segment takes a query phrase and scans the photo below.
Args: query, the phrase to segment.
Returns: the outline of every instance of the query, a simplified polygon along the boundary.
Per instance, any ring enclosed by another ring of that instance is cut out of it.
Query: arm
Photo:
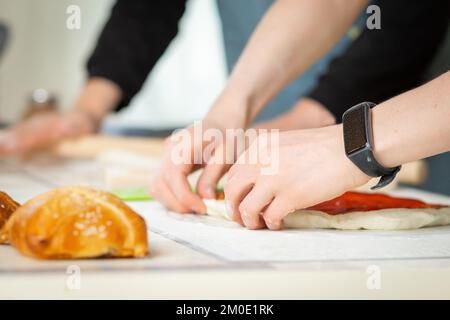
[[[94,130],[98,128],[103,118],[112,110],[114,106],[118,105],[122,98],[122,90],[113,82],[105,78],[94,77],[87,80],[73,107],[72,113],[77,113],[84,114],[92,124]]]
[[[349,190],[368,182],[369,178],[345,156],[342,124],[317,129],[290,131],[281,133],[277,143],[269,145],[267,137],[258,137],[230,170],[225,190],[225,196],[232,218],[251,229],[266,227],[275,230],[282,228],[282,219],[289,213],[297,209],[306,208],[339,195]],[[447,73],[425,85],[384,102],[373,109],[374,155],[381,164],[391,167],[430,156],[450,150],[450,128],[448,124],[450,117],[450,72]],[[246,160],[256,158],[248,154],[254,152],[270,155],[271,162],[275,167],[271,174],[262,174],[266,166],[262,163],[252,163]]]
[[[286,113],[259,125],[260,128],[276,128],[284,130],[304,129],[329,125],[334,123],[336,118],[339,122],[348,107],[365,100],[379,103],[418,85],[422,82],[429,65],[444,39],[447,30],[450,2],[443,0],[438,0],[433,2],[401,0],[396,1],[380,0],[375,2],[381,9],[381,30],[370,30],[363,27],[362,33],[343,54],[331,62],[325,74],[319,78],[317,85],[307,96],[303,98]],[[421,21],[421,24],[414,24],[410,21]]]
[[[421,84],[426,71],[444,39],[447,30],[450,4],[447,0],[428,1],[388,0],[380,0],[375,3],[381,7],[381,30],[370,30],[364,27],[362,33],[350,46],[344,54],[331,62],[326,73],[320,78],[316,88],[307,96],[327,107],[339,121],[347,108],[362,101],[371,101],[379,103]]]
[[[51,113],[39,115],[27,121],[22,122],[11,128],[0,133],[0,157],[30,152],[39,149],[46,148],[64,139],[94,132],[108,113],[118,106],[125,106],[141,87],[148,74],[177,32],[178,21],[183,13],[186,0],[166,1],[154,1],[138,0],[132,1],[118,0],[112,11],[111,15],[101,34],[96,47],[88,63],[89,78],[70,112],[66,114]]]
[[[138,92],[153,67],[177,33],[178,29],[178,23],[185,9],[185,0],[168,1],[152,1],[138,0],[132,1],[118,0],[113,8],[109,19],[103,29],[87,65],[89,78],[75,104],[75,110],[79,110],[89,114],[98,124],[113,108],[126,106],[134,95]]]
[[[259,24],[236,65],[224,90],[208,113],[203,122],[204,128],[215,128],[221,130],[247,127],[267,102],[287,84],[301,73],[334,45],[351,24],[368,0],[280,0],[275,2]],[[187,175],[196,169],[192,162],[193,154],[198,154],[207,143],[203,142],[195,145],[189,142],[168,143],[158,176],[152,184],[151,192],[153,196],[164,204],[170,209],[181,212],[205,212],[205,207],[200,197],[209,198],[214,197],[216,184],[228,168],[223,162],[224,153],[226,159],[235,158],[234,154],[227,154],[226,145],[213,146],[215,158],[212,163],[203,158],[201,164],[206,166],[197,183],[197,194],[192,192],[187,181]],[[183,150],[186,157],[191,159],[189,164],[174,164],[170,156],[176,149]],[[188,128],[188,135],[194,140],[202,137],[194,137],[194,131]]]
[[[267,102],[285,86],[303,72],[334,45],[349,27],[366,3],[366,0],[336,0],[332,1],[322,0],[315,1],[301,0],[280,0],[275,2],[259,24],[236,65],[225,89],[218,101],[211,110],[206,119],[215,124],[223,123],[223,115],[225,111],[230,114],[230,124],[243,127],[250,123]]]
[[[90,78],[104,78],[116,84],[121,92],[120,107],[127,105],[131,99],[140,89],[149,73],[169,44],[176,35],[178,30],[178,23],[185,9],[185,0],[166,1],[162,0],[155,1],[141,0],[128,1],[124,0],[118,0],[112,10],[110,17],[103,30],[98,40],[97,45],[90,58],[87,67]],[[111,110],[118,105],[110,105]]]
[[[394,166],[442,153],[450,150],[450,128],[449,124],[450,114],[450,71],[436,79],[420,87],[382,103],[373,110],[375,154],[380,163],[386,166]]]

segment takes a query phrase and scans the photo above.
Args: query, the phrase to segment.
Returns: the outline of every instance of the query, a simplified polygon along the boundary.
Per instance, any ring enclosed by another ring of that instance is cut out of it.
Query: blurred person
[[[351,45],[350,49],[345,50],[350,41],[348,37],[343,37],[336,46],[282,92],[272,98],[265,107],[265,113],[255,120],[265,120],[258,127],[287,129],[310,128],[332,124],[339,119],[343,109],[363,96],[373,101],[380,102],[418,83],[421,73],[432,57],[443,33],[441,5],[432,5],[416,2],[405,6],[405,0],[391,4],[387,1],[379,1],[383,14],[383,29],[374,31],[366,30]],[[184,11],[185,1],[160,2],[136,1],[130,2],[119,0],[112,10],[111,15],[100,36],[96,47],[88,63],[89,77],[72,109],[67,114],[51,113],[37,116],[25,122],[21,122],[9,130],[0,133],[0,156],[19,154],[47,147],[66,138],[71,138],[97,131],[108,112],[122,109],[140,89],[145,79],[177,32],[177,24]],[[232,69],[256,23],[273,2],[272,0],[238,2],[217,0],[222,22],[228,67]],[[342,58],[334,61],[314,90],[315,78],[325,71],[329,60],[343,53]],[[414,18],[425,22],[420,33],[407,22]],[[272,120],[267,119],[290,109],[293,104],[292,109]],[[294,101],[306,93],[307,98]],[[384,64],[380,69],[374,60]],[[415,37],[422,46],[415,46]],[[405,69],[408,64],[412,65],[406,74]],[[402,8],[402,15],[397,14],[398,8]],[[320,30],[320,26],[316,26],[313,32]],[[388,65],[387,60],[393,61]]]
[[[66,138],[72,138],[97,131],[106,115],[112,111],[117,111],[127,106],[141,88],[145,80],[178,31],[178,23],[185,10],[185,0],[165,1],[152,1],[140,0],[132,1],[118,0],[112,9],[111,14],[99,37],[95,48],[87,64],[88,78],[77,100],[69,112],[62,114],[55,112],[37,115],[26,121],[20,122],[15,126],[0,134],[0,157],[25,153],[50,146]],[[223,28],[225,48],[228,67],[232,69],[254,27],[274,0],[251,0],[243,2],[223,0],[217,0],[218,7]],[[339,44],[323,57],[321,62],[312,67],[308,74],[295,82],[290,89],[280,94],[267,109],[268,113],[260,119],[267,119],[290,108],[300,93],[313,85],[314,80],[324,69],[328,61],[342,52],[351,40],[345,35]]]

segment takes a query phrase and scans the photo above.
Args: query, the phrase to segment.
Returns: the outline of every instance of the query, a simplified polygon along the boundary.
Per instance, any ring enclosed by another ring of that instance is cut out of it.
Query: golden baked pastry
[[[64,187],[47,192],[30,200],[14,212],[5,226],[5,234],[8,240],[18,251],[27,256],[44,259],[66,259],[104,257],[141,257],[147,255],[148,249],[146,226],[144,220],[118,198],[112,194],[84,187]]]
[[[0,230],[2,230],[2,226],[3,227],[10,217],[17,209],[20,205],[15,201],[8,195],[5,193],[0,191]],[[0,243],[2,243],[1,235],[1,231],[0,234]]]

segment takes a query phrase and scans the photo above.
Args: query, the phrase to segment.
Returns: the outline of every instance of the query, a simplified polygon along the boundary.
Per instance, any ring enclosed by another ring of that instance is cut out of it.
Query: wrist
[[[217,99],[207,114],[204,119],[205,126],[209,127],[213,127],[221,130],[237,128],[246,128],[251,123],[252,119],[249,114],[250,110],[250,105],[247,99],[243,96],[225,90]]]
[[[371,102],[362,102],[352,107],[345,112],[342,117],[344,144],[346,156],[362,171],[369,176],[374,177],[380,177],[380,181],[370,189],[379,189],[391,183],[395,178],[401,167],[400,166],[390,167],[385,166],[378,161],[374,151],[373,132],[372,109],[377,105]]]
[[[343,174],[342,178],[347,182],[346,188],[349,190],[356,187],[360,186],[368,182],[372,178],[365,173],[352,162],[348,157],[346,153],[345,148],[343,128],[343,124],[339,124],[323,128],[331,130],[333,139],[334,137],[335,152],[337,156],[337,163],[342,169]]]
[[[374,144],[373,149],[374,156],[379,163],[385,167],[395,167],[400,165],[404,163],[399,157],[406,154],[397,143],[398,132],[393,132],[385,127],[385,116],[384,110],[378,106],[372,109],[373,141]]]
[[[122,95],[121,89],[113,82],[107,79],[95,77],[89,79],[86,83],[72,109],[78,114],[90,118],[91,122],[95,123],[97,127],[105,116],[120,102]]]
[[[99,128],[103,118],[103,116],[99,116],[99,115],[92,112],[88,109],[78,108],[76,108],[70,113],[74,116],[79,118],[84,122],[92,127],[96,130]]]
[[[76,137],[80,136],[84,134],[88,134],[96,132],[100,126],[100,121],[93,115],[86,111],[82,109],[75,109],[67,113],[65,117],[66,121],[65,122],[65,135],[68,137]]]

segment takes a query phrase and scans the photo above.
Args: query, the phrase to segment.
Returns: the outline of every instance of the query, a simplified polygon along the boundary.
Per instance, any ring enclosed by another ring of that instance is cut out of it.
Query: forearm
[[[101,78],[90,78],[83,88],[74,106],[74,111],[80,111],[88,116],[96,125],[100,123],[103,118],[112,110],[114,109],[121,100],[122,94],[121,89],[113,82],[107,79]]]
[[[402,94],[379,105],[373,109],[373,119],[375,154],[378,161],[385,166],[391,167],[430,156],[450,150],[450,90],[450,71],[432,81],[418,88]]]
[[[268,121],[263,122],[256,125],[255,128],[261,129],[264,128],[269,129],[292,130],[315,128],[331,125],[336,123],[336,119],[327,108],[315,100],[307,98],[303,98],[296,103],[289,111]]]
[[[337,0],[333,1],[325,0],[312,1],[304,0],[279,0],[274,4],[258,26],[231,74],[229,81],[225,90],[225,94],[236,96],[247,105],[246,123],[248,124],[270,99],[287,84],[304,71],[333,46],[349,27],[361,10],[367,0]]]

